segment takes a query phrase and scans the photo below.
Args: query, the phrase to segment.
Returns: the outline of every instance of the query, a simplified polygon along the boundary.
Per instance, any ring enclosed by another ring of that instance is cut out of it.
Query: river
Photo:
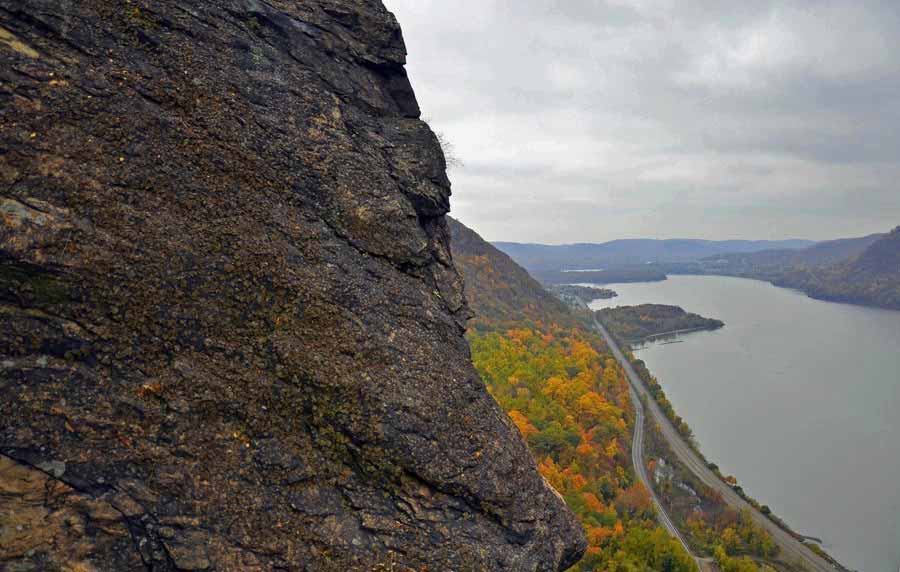
[[[847,567],[864,572],[897,572],[900,565],[900,312],[818,301],[798,292],[755,280],[713,276],[673,276],[662,282],[611,285],[620,297],[592,302],[592,308],[647,303],[671,304],[727,323],[721,330],[678,335],[679,344],[651,343],[636,352],[659,380],[678,413],[690,423],[704,454],[727,474],[734,474],[748,493],[770,507],[799,532],[825,540],[823,547]]]

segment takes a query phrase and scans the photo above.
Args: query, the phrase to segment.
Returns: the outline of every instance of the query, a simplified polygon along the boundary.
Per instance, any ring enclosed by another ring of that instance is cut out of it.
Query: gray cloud
[[[454,214],[490,239],[555,242],[596,241],[635,236],[724,238],[840,237],[887,230],[900,221],[900,51],[900,6],[893,0],[794,1],[608,0],[384,0],[400,21],[410,53],[408,67],[421,105],[433,127],[446,135],[465,165],[452,171]]]

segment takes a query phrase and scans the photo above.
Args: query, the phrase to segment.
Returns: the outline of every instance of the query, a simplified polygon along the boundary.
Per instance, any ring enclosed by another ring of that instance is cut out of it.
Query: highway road
[[[793,564],[800,563],[811,572],[833,572],[841,570],[816,554],[808,547],[770,520],[737,494],[732,487],[721,480],[694,451],[672,424],[655,401],[643,381],[637,374],[612,337],[592,312],[595,327],[607,342],[615,358],[621,365],[627,376],[636,412],[635,432],[632,450],[634,466],[639,478],[647,486],[658,508],[659,521],[687,548],[685,541],[668,516],[654,493],[643,462],[643,427],[644,409],[640,397],[645,396],[651,420],[655,422],[675,455],[687,467],[704,483],[720,493],[725,502],[737,510],[749,510],[754,520],[766,529],[781,549],[778,558],[787,563]],[[703,571],[709,560],[698,558],[688,549]]]
[[[649,492],[656,507],[657,518],[662,526],[681,543],[685,550],[696,562],[701,571],[706,570],[707,560],[696,557],[678,529],[671,520],[664,507],[655,493],[651,479],[647,472],[643,459],[644,411],[642,403],[633,384],[629,382],[629,389],[636,413],[632,446],[632,459],[636,474],[638,478]]]

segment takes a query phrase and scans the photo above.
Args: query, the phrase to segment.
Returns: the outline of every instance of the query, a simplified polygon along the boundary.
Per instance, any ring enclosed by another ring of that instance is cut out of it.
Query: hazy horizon
[[[532,244],[546,246],[569,246],[587,244],[596,245],[622,241],[652,240],[661,241],[675,241],[690,240],[714,242],[746,241],[753,242],[775,242],[798,241],[824,242],[820,240],[808,239],[800,237],[792,237],[768,239],[744,238],[737,238],[717,239],[675,236],[673,237],[664,237],[628,236],[597,241],[549,242],[519,241],[500,239],[492,239],[486,238],[480,233],[478,234],[485,240],[493,244],[500,243]],[[843,238],[857,238],[855,237],[840,237]],[[459,221],[468,226],[464,221]]]
[[[409,52],[408,69],[425,117],[449,140],[462,165],[451,170],[453,215],[492,241],[548,243],[602,242],[625,237],[681,237],[712,240],[804,238],[817,241],[886,232],[900,223],[900,194],[894,187],[900,171],[900,53],[900,7],[888,1],[806,3],[801,1],[746,3],[732,0],[711,5],[695,0],[569,0],[463,0],[451,4],[427,0],[385,0],[401,24]]]

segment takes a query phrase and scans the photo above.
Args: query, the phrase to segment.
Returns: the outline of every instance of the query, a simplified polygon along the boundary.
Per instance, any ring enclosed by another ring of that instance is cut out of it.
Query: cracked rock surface
[[[516,430],[490,397],[471,365],[463,333],[468,311],[451,257],[446,222],[450,191],[441,149],[420,113],[404,69],[405,51],[398,23],[377,0],[116,0],[0,0],[0,567],[5,571],[459,571],[553,571],[570,565],[583,551],[582,533],[563,503],[544,483]]]

